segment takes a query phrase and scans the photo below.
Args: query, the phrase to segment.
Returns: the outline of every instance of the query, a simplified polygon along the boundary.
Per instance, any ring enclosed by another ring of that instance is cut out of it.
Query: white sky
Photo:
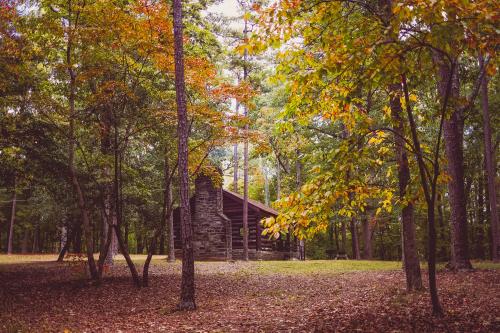
[[[209,9],[210,12],[221,14],[228,17],[234,17],[239,15],[239,6],[236,0],[223,0],[220,4],[211,6]]]
[[[220,4],[211,6],[208,8],[208,12],[216,14],[222,15],[228,18],[234,18],[242,16],[240,11],[240,7],[237,0],[223,0]],[[243,23],[241,19],[230,24],[231,28],[236,29],[243,29]]]

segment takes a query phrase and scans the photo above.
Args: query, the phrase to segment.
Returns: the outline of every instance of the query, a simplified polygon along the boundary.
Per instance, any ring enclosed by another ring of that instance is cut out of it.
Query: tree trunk
[[[163,222],[164,226],[166,225],[167,235],[168,249],[167,262],[175,262],[174,232],[173,225],[172,189],[171,174],[169,162],[167,152],[165,155],[164,168],[165,178],[164,207],[164,213]],[[164,233],[162,230],[162,236]]]
[[[495,180],[496,174],[495,165],[496,161],[495,156],[495,150],[492,144],[492,134],[489,110],[488,89],[488,79],[485,73],[483,77],[481,89],[481,98],[483,122],[484,139],[485,159],[485,168],[487,179],[487,185],[489,196],[489,205],[492,245],[492,259],[497,262],[500,261],[500,230],[498,209],[497,202],[496,184]],[[484,64],[484,60],[481,54],[479,58],[481,68]]]
[[[476,219],[476,223],[475,227],[476,231],[476,239],[474,243],[475,245],[475,254],[476,258],[483,259],[485,258],[484,245],[484,191],[483,178],[481,172],[478,178],[477,196]]]
[[[74,227],[73,244],[73,252],[76,253],[81,253],[82,249],[81,251],[82,245],[81,247],[82,242],[82,238],[81,225],[79,220],[77,220],[73,222]]]
[[[238,185],[239,159],[238,148],[238,143],[233,144],[233,190],[236,194],[237,193],[239,192]],[[239,107],[240,105],[237,101],[235,113],[237,116],[239,113]]]
[[[59,255],[57,260],[58,262],[62,262],[67,251],[68,247],[68,230],[65,224],[61,228],[61,233],[60,248]]]
[[[300,159],[300,151],[296,149],[296,159],[297,157],[296,166],[296,191],[300,192],[301,188],[303,184],[302,177],[302,170],[303,166],[302,163]],[[300,260],[305,260],[305,243],[304,239],[299,239],[297,245],[297,250],[299,257]]]
[[[13,244],[14,230],[15,218],[16,214],[17,194],[17,181],[15,175],[14,177],[14,191],[12,199],[11,214],[10,222],[8,239],[7,254],[10,255],[12,254]]]
[[[137,287],[141,287],[141,281],[140,281],[138,273],[134,264],[131,259],[127,249],[126,248],[120,230],[120,226],[119,224],[117,225],[113,225],[113,228],[109,230],[112,231],[114,230],[116,237],[120,250],[126,261],[131,273],[134,283]]]
[[[346,254],[346,249],[347,235],[346,224],[344,220],[342,220],[341,223],[341,242],[339,254],[344,255]]]
[[[370,226],[370,222],[368,216],[364,216],[362,220],[363,234],[363,259],[371,260],[373,256],[372,251],[372,231]]]
[[[444,132],[445,153],[447,161],[447,171],[451,178],[448,184],[450,211],[452,256],[450,266],[453,269],[472,269],[469,258],[466,204],[466,199],[464,181],[463,138],[463,128],[464,124],[463,115],[458,105],[459,93],[458,71],[450,68],[443,56],[439,55],[435,55],[436,62],[439,66],[439,77],[438,90],[441,97],[442,104],[447,94],[454,110],[449,118],[445,118],[444,125]],[[447,85],[451,78],[451,89],[447,93]]]
[[[152,242],[148,251],[148,255],[146,259],[145,263],[143,267],[143,271],[142,286],[144,287],[148,287],[149,285],[149,269],[151,260],[156,249],[156,238],[158,237],[153,237],[153,238]]]
[[[28,245],[30,233],[28,228],[26,226],[24,229],[24,233],[22,245],[22,251],[21,249],[22,254],[27,254],[28,252]]]
[[[264,181],[264,187],[265,201],[265,205],[268,206],[270,205],[270,201],[269,184],[269,180],[268,171],[265,160],[263,163],[263,167]]]
[[[115,206],[112,202],[112,184],[111,182],[105,185],[105,192],[103,222],[101,238],[101,246],[100,251],[104,253],[105,242],[108,237],[109,232],[110,242],[109,248],[106,249],[106,255],[104,259],[106,265],[111,266],[114,264],[114,257],[117,252],[117,246],[116,235],[112,231],[113,225],[116,225],[117,221]]]
[[[410,171],[407,153],[405,146],[405,135],[404,124],[402,116],[403,111],[400,100],[401,94],[401,84],[392,84],[389,88],[391,94],[390,99],[391,114],[393,122],[394,137],[395,143],[395,153],[398,166],[399,196],[403,204],[401,216],[403,237],[402,242],[403,246],[402,248],[407,287],[408,291],[422,289],[422,281],[420,267],[420,263],[418,258],[416,240],[414,218],[414,210],[413,203],[407,199],[407,191],[410,180]]]
[[[178,305],[179,310],[192,310],[196,309],[195,298],[194,268],[193,233],[192,229],[189,196],[188,146],[188,126],[185,90],[184,69],[183,38],[182,5],[182,0],[173,0],[174,30],[175,62],[175,76],[176,98],[178,121],[178,172],[180,180],[180,219],[183,249],[181,292],[180,302]]]
[[[39,221],[36,222],[34,233],[33,236],[33,242],[32,253],[39,253],[40,251],[40,230]]]
[[[248,163],[249,153],[248,130],[249,132],[248,119],[245,124],[244,135],[244,150],[243,155],[244,163],[244,191],[243,198],[244,196],[243,209],[243,260],[247,262],[249,258],[248,251],[249,232],[248,223]],[[248,75],[247,63],[248,57],[248,52],[246,47],[244,51],[243,68],[243,78],[245,82]],[[245,17],[244,24],[244,39],[247,40],[247,20]],[[248,115],[248,110],[247,106],[244,106],[244,116],[247,117]]]
[[[93,255],[93,241],[90,218],[82,188],[76,174],[74,158],[76,142],[75,135],[75,112],[76,78],[76,74],[73,68],[72,55],[72,35],[73,31],[68,31],[68,39],[66,51],[66,62],[69,78],[69,136],[69,148],[68,146],[69,154],[68,162],[70,178],[78,199],[78,206],[80,210],[85,237],[88,264],[91,277],[94,280],[98,280],[98,274],[97,269]],[[70,1],[68,8],[68,25],[71,29],[72,7]]]
[[[353,216],[350,221],[350,227],[352,243],[352,258],[356,260],[362,259],[361,258],[359,245],[358,232],[357,234],[356,220]]]
[[[446,250],[446,245],[445,247],[446,241],[445,229],[444,218],[443,205],[442,198],[440,194],[438,194],[437,197],[438,220],[438,221],[440,233],[440,242],[441,244],[439,253],[439,257],[443,259],[447,257]]]
[[[410,126],[413,145],[415,150],[414,154],[417,161],[422,188],[425,196],[427,209],[428,223],[428,267],[429,285],[433,314],[436,316],[442,316],[443,312],[439,299],[437,291],[436,274],[436,241],[435,218],[435,208],[437,181],[440,172],[439,165],[439,156],[441,132],[444,120],[444,112],[441,114],[440,125],[433,164],[433,170],[432,179],[428,179],[427,173],[419,138],[417,132],[417,127],[414,119],[405,75],[403,73],[402,79],[404,95],[408,120]],[[450,79],[446,88],[447,92],[443,105],[443,110],[446,110],[448,99],[448,93],[451,82]]]
[[[276,193],[276,200],[278,200],[278,202],[281,198],[281,169],[279,161],[277,161],[277,166],[276,173],[277,171],[276,178],[277,176]]]

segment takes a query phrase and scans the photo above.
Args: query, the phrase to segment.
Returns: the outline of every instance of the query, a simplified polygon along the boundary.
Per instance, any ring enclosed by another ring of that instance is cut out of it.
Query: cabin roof
[[[248,201],[250,208],[256,209],[267,213],[276,217],[279,213],[275,210],[258,201],[249,198]],[[224,189],[223,190],[223,195],[226,195],[236,200],[236,201],[240,201],[243,202],[244,198],[240,194]]]

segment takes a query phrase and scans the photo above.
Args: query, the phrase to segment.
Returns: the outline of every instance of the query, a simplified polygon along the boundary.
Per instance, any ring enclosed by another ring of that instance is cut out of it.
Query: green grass
[[[500,270],[500,263],[495,263],[491,261],[473,261],[472,264],[475,269],[489,269]]]
[[[292,275],[325,274],[337,274],[353,272],[374,271],[383,271],[398,270],[402,269],[401,262],[395,261],[337,260],[309,260],[305,261],[259,261],[243,262],[239,261],[234,263],[220,262],[196,262],[196,271],[203,274],[223,274],[227,273],[248,274],[263,274],[270,275],[275,274]],[[20,254],[10,255],[0,254],[0,265],[8,265],[28,263],[35,263],[54,262],[57,258],[57,254],[18,255]],[[174,271],[180,271],[180,260],[173,264],[165,262],[166,256],[153,256],[152,265],[156,265],[169,267]],[[473,261],[474,268],[479,269],[491,269],[500,270],[500,263],[494,263],[490,261]],[[132,259],[137,266],[143,265],[147,255],[131,255]],[[126,265],[124,258],[120,255],[117,255],[115,260],[120,264]],[[445,263],[439,263],[437,269],[444,269]],[[425,269],[427,266],[424,261],[421,267]],[[96,253],[95,258],[99,256]]]
[[[41,262],[54,261],[58,258],[57,254],[28,254],[24,255],[18,254],[8,255],[4,254],[0,254],[0,264],[17,264],[35,262]]]
[[[309,261],[262,261],[256,263],[257,268],[257,272],[264,274],[288,274],[292,275],[297,274],[336,274],[360,271],[384,271],[401,269],[401,263],[393,261],[367,261],[363,260],[359,261],[349,260],[311,260]]]

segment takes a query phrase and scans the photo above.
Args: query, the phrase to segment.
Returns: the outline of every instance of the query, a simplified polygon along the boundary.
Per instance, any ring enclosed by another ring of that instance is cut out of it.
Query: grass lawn
[[[196,267],[198,271],[208,273],[217,273],[218,269],[225,271],[229,268],[230,271],[240,271],[248,273],[270,274],[335,274],[364,271],[385,271],[398,270],[402,269],[401,262],[397,261],[355,260],[309,260],[305,261],[251,261],[247,263],[241,262],[230,263],[222,262],[196,262]],[[35,263],[52,262],[57,259],[57,255],[53,254],[33,254],[21,255],[17,254],[11,255],[0,254],[0,266],[7,264]],[[500,270],[500,263],[494,263],[490,261],[473,261],[474,268],[481,269],[491,269]],[[163,266],[171,266],[174,268],[180,268],[180,260],[173,264],[166,262],[166,256],[162,255],[153,256],[153,264]],[[143,265],[147,256],[142,254],[134,254],[130,256],[136,265]],[[117,254],[116,259],[117,263],[125,265],[125,260],[123,256]],[[445,263],[438,263],[438,269],[445,269]],[[420,265],[424,270],[427,267],[425,261]],[[96,253],[95,257],[96,261],[98,257]]]

